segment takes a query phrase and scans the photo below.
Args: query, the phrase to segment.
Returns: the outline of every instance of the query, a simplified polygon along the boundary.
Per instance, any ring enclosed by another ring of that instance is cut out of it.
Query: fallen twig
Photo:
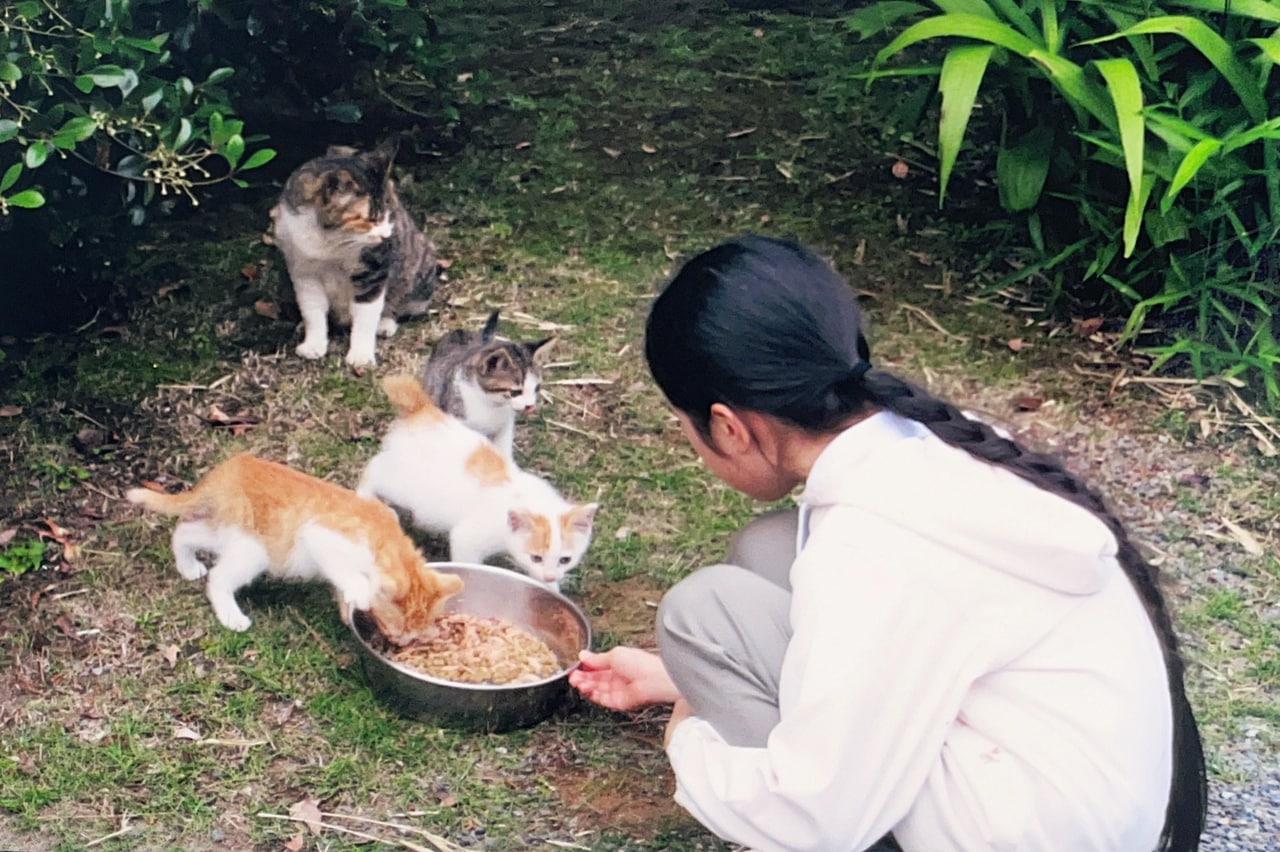
[[[917,306],[907,303],[901,303],[898,309],[910,311],[918,315],[936,330],[945,336],[962,341],[968,339],[961,335],[950,332],[939,323],[925,310]]]
[[[132,827],[128,823],[128,814],[121,816],[121,829],[94,840],[85,844],[85,848],[92,847],[114,838],[122,836],[132,831]]]

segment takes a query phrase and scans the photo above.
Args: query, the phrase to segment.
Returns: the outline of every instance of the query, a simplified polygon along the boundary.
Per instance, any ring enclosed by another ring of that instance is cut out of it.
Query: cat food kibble
[[[514,684],[535,682],[555,673],[560,667],[555,655],[545,643],[514,623],[498,617],[484,617],[454,612],[437,620],[435,635],[391,652],[392,659],[434,677],[465,683]]]

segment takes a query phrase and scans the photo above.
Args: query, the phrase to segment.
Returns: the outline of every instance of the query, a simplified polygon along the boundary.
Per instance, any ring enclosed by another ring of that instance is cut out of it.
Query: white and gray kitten
[[[438,406],[490,440],[509,459],[513,458],[514,426],[517,413],[530,414],[536,409],[542,374],[554,343],[554,338],[522,342],[495,339],[499,310],[493,310],[480,332],[454,328],[438,341],[430,354],[421,379],[423,386]]]
[[[323,156],[307,161],[289,176],[278,203],[271,210],[275,242],[283,254],[304,324],[304,340],[295,348],[298,355],[310,359],[322,358],[328,350],[328,318],[331,313],[339,325],[351,326],[346,362],[355,368],[374,365],[376,336],[389,337],[397,331],[397,319],[424,314],[437,281],[438,265],[434,246],[418,227],[397,196],[391,165],[399,146],[394,137],[368,152],[332,145]]]

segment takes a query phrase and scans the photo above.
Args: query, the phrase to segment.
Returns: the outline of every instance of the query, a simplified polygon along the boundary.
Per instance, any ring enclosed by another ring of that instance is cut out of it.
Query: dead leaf
[[[755,28],[752,32],[753,37],[760,38],[764,36],[764,31],[760,28]]]
[[[725,138],[730,139],[739,138],[754,133],[758,128],[754,126],[734,131],[727,133]]]
[[[69,616],[64,613],[55,620],[54,625],[66,636],[73,639],[79,638],[77,631]]]
[[[174,667],[181,653],[180,648],[176,645],[170,644],[161,649],[161,655],[168,664],[170,668]]]
[[[61,544],[66,544],[71,534],[67,529],[51,519],[47,518],[42,521],[47,526],[47,531],[38,529],[37,533],[43,538],[51,538]]]
[[[254,281],[258,275],[259,271],[258,267],[254,264],[247,264],[241,268],[241,275],[250,282]]]
[[[1100,329],[1103,322],[1103,317],[1094,317],[1083,319],[1076,322],[1074,332],[1080,336],[1084,337],[1088,337]]]
[[[456,77],[456,81],[461,83],[469,81],[473,78],[474,74],[471,72],[461,72]]]
[[[284,849],[288,852],[300,852],[304,845],[304,836],[301,834],[296,834],[288,839],[284,844]]]
[[[173,737],[177,739],[195,741],[199,741],[202,737],[197,731],[187,726],[180,726],[174,730]]]
[[[1264,553],[1264,549],[1252,534],[1231,520],[1224,517],[1220,519],[1231,535],[1250,555],[1260,555]]]
[[[159,297],[163,297],[177,290],[181,289],[184,285],[183,283],[174,283],[170,284],[164,285],[158,288],[156,295]]]
[[[453,265],[453,261],[451,259],[443,258],[439,258],[436,262],[438,267],[441,269],[449,269]]]
[[[92,427],[85,427],[77,431],[74,441],[82,451],[89,451],[101,446],[105,443],[106,436],[103,430]]]
[[[866,239],[860,239],[855,249],[853,260],[854,265],[863,265],[865,260],[866,244]]]
[[[15,527],[0,531],[0,547],[4,547],[15,537],[18,530]]]
[[[909,231],[909,223],[907,218],[901,214],[896,214],[896,226],[899,233],[903,235],[907,235]]]
[[[166,493],[166,490],[163,484],[153,480],[145,480],[140,484],[143,488],[160,493]]]
[[[21,415],[24,410],[22,406],[12,405],[7,405],[3,406],[0,406],[0,417],[11,417]]]
[[[1022,338],[1015,338],[1007,341],[1007,345],[1012,351],[1017,352],[1021,351],[1026,345]]]
[[[904,161],[900,159],[894,162],[891,168],[891,172],[894,177],[900,179],[905,179],[909,173],[909,165]]]
[[[632,529],[627,526],[622,526],[617,529],[614,536],[616,540],[622,541],[627,539],[632,533]]]
[[[254,307],[255,313],[261,316],[277,321],[280,317],[280,310],[278,304],[273,301],[264,299],[255,300]]]
[[[268,245],[274,245],[275,241],[273,235],[269,232],[263,232],[261,236],[261,243]]]
[[[602,149],[606,154],[612,158],[616,158],[620,156],[622,152],[619,150],[607,147],[603,147]]]
[[[1043,398],[1029,395],[1018,396],[1014,401],[1014,406],[1016,410],[1023,411],[1037,411],[1043,404]]]
[[[211,405],[205,420],[215,426],[225,426],[229,428],[233,435],[239,436],[248,431],[251,427],[260,423],[260,419],[254,416],[241,411],[233,415],[226,414],[216,405]]]
[[[307,798],[296,803],[289,808],[290,817],[304,822],[314,835],[319,835],[322,829],[320,824],[322,820],[321,811],[319,807],[319,800],[315,798]]]
[[[446,792],[439,797],[438,804],[442,807],[450,808],[455,806],[459,803],[457,797],[451,792]]]
[[[641,145],[641,150],[648,154],[655,154],[657,149],[653,146],[646,143]]]
[[[516,150],[527,149],[533,144],[529,141],[521,141],[514,146]]]

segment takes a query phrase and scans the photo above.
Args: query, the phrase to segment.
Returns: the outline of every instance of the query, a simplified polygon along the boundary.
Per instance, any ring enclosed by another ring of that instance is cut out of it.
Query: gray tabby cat
[[[422,385],[438,406],[490,440],[509,461],[513,456],[515,413],[530,413],[535,410],[543,371],[554,343],[554,337],[528,342],[517,342],[495,339],[499,310],[493,310],[479,333],[460,328],[451,330],[436,343],[429,357],[421,379]]]
[[[295,351],[308,360],[324,357],[328,347],[328,316],[331,311],[339,324],[351,327],[346,363],[356,368],[375,364],[375,339],[395,334],[398,319],[425,314],[437,281],[437,256],[432,242],[422,233],[397,196],[392,168],[399,141],[392,137],[367,153],[343,146],[330,146],[325,154],[301,165],[288,179],[278,203],[271,209],[275,241],[284,255],[304,324],[304,338]]]

